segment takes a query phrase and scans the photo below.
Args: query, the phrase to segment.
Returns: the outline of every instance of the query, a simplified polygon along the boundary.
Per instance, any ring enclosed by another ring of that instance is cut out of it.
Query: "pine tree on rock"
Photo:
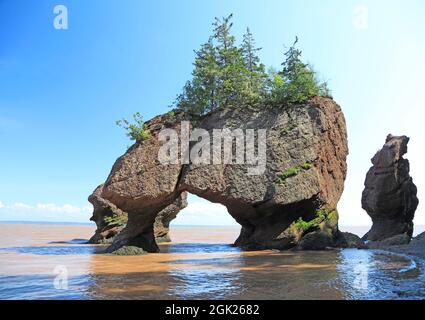
[[[211,112],[218,107],[218,103],[216,97],[218,83],[219,69],[216,50],[213,44],[212,38],[210,38],[208,42],[202,46],[200,50],[196,52],[195,68],[192,74],[193,76],[193,83],[196,89],[197,88],[201,95],[201,102],[203,106],[202,108],[205,113]]]
[[[200,50],[195,51],[196,58],[194,64],[194,69],[192,73],[192,81],[188,81],[183,89],[183,93],[178,96],[175,103],[179,109],[193,115],[201,115],[212,111],[217,108],[218,104],[216,96],[219,70],[216,58],[216,50],[210,37],[208,42],[201,46]]]
[[[219,68],[217,97],[218,103],[218,107],[237,106],[244,103],[248,86],[248,80],[246,76],[246,69],[241,50],[235,45],[235,39],[231,32],[233,24],[231,20],[233,16],[232,14],[221,19],[217,18],[213,24],[214,28],[214,39],[216,43],[217,56],[217,60]]]
[[[309,64],[303,63],[301,59],[302,51],[297,48],[296,46],[298,42],[298,38],[297,36],[294,43],[285,54],[286,60],[282,63],[283,69],[279,74],[282,78],[284,83],[284,91],[283,100],[290,104],[303,102],[312,97],[320,94],[320,87],[314,71]]]
[[[261,100],[266,94],[266,87],[267,75],[265,72],[265,67],[261,62],[260,64],[260,59],[257,53],[262,49],[260,48],[256,48],[254,38],[249,28],[247,28],[246,32],[243,37],[243,42],[241,48],[242,54],[244,61],[245,67],[247,72],[248,84],[249,86],[247,92],[248,97],[247,98],[253,102],[257,102]]]
[[[235,37],[231,34],[233,14],[221,19],[215,18],[213,25],[213,34],[209,39],[195,54],[194,69],[192,73],[192,80],[187,82],[181,94],[176,97],[175,106],[193,116],[201,116],[219,108],[228,107],[242,107],[250,105],[269,104],[290,105],[304,102],[316,95],[331,96],[326,82],[321,83],[317,80],[315,72],[309,64],[304,63],[301,59],[302,52],[296,46],[298,42],[298,37],[292,46],[285,53],[285,60],[282,64],[282,71],[272,71],[270,76],[266,74],[265,67],[261,62],[258,54],[261,49],[256,47],[254,38],[248,27],[239,48],[236,44]]]

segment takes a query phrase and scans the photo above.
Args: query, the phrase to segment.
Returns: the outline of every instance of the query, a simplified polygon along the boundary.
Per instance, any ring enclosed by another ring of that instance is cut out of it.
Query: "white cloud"
[[[63,205],[59,205],[50,203],[45,204],[41,203],[36,205],[36,209],[47,212],[60,213],[72,214],[89,213],[91,210],[90,206],[80,207],[68,204]]]
[[[27,204],[18,202],[18,203],[13,204],[12,209],[21,209],[25,210],[32,209],[33,207]]]
[[[201,202],[196,202],[188,205],[189,206],[182,211],[183,212],[184,211],[186,215],[198,215],[214,217],[218,215],[229,214],[227,211],[226,207],[220,204],[215,203]]]
[[[195,197],[191,195],[195,202],[190,201],[187,207],[180,212],[175,220],[173,220],[172,224],[177,225],[208,225],[212,226],[225,225],[238,225],[228,212],[226,207],[220,204],[214,203],[209,202],[201,198]]]
[[[64,222],[88,222],[93,209],[92,205],[88,204],[84,206],[79,206],[68,204],[61,205],[52,203],[39,203],[35,205],[32,205],[21,202],[17,202],[11,205],[7,205],[1,202],[0,203],[0,220],[5,221],[41,221]]]

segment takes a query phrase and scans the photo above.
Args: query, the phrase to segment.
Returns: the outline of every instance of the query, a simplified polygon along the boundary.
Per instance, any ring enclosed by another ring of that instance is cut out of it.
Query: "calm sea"
[[[176,227],[171,230],[172,243],[161,245],[161,253],[127,257],[97,254],[103,247],[84,244],[94,231],[94,227],[87,225],[25,224],[0,224],[0,299],[421,299],[425,298],[425,280],[422,262],[413,260],[407,257],[383,252],[350,249],[321,252],[277,252],[273,251],[243,252],[230,245],[237,237],[239,229],[232,227]],[[353,232],[363,234],[367,229],[348,228]]]

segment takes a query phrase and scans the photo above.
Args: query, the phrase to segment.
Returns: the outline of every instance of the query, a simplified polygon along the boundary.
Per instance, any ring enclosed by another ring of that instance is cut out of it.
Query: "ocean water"
[[[319,252],[278,252],[269,250],[254,252],[243,252],[230,245],[238,235],[239,229],[232,227],[180,227],[171,229],[172,243],[160,245],[161,253],[127,257],[99,254],[104,247],[84,244],[94,231],[94,226],[78,225],[11,224],[1,224],[0,243],[0,299],[268,299],[425,299],[425,288],[424,263],[405,256],[376,251],[350,249]]]

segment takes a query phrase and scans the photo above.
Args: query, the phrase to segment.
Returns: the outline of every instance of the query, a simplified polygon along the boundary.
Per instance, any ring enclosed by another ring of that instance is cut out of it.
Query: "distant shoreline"
[[[74,226],[90,226],[95,227],[94,222],[60,222],[38,221],[0,221],[0,225],[17,225],[21,224],[26,225],[51,225]],[[348,226],[342,225],[338,228],[342,231],[345,232],[345,231],[354,233],[361,237],[370,229],[370,226]],[[170,228],[240,228],[240,226],[236,225],[171,225]],[[425,225],[414,225],[414,232],[413,237],[425,231]]]
[[[66,225],[87,226],[95,226],[94,222],[66,222],[32,221],[0,221],[0,224],[8,224],[12,225],[21,224],[45,225]],[[172,228],[186,228],[190,227],[203,228],[238,228],[241,226],[235,225],[171,225]]]
[[[54,224],[67,225],[71,224],[78,225],[92,225],[95,223],[93,222],[77,222],[55,221],[4,221],[0,220],[0,224]],[[171,224],[171,227],[241,227],[238,225],[187,225],[175,225]],[[342,229],[347,228],[370,228],[370,226],[364,225],[357,225],[347,226],[343,225],[345,226],[340,226]]]
[[[94,222],[63,222],[57,221],[59,222],[39,221],[0,221],[0,224],[11,224],[9,225],[21,224],[48,225],[75,225],[79,226],[83,225],[88,226],[95,226]]]

